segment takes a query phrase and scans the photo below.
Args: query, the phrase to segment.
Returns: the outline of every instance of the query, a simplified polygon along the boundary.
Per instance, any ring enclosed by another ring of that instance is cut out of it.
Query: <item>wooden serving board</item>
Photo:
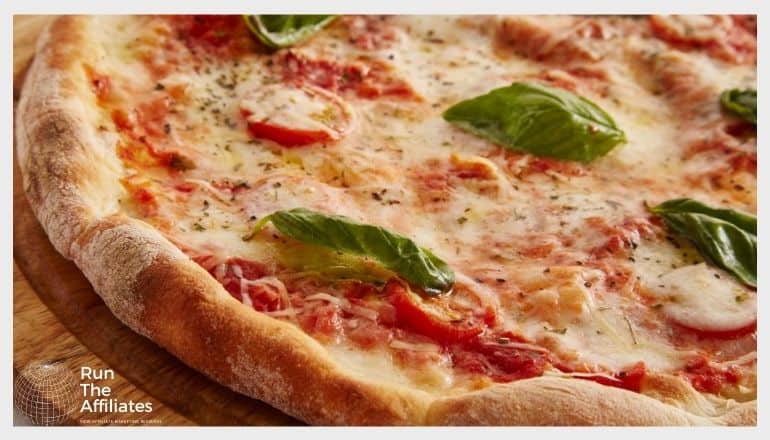
[[[122,401],[151,402],[153,409],[152,413],[73,413],[66,424],[231,425],[294,425],[300,422],[262,402],[245,397],[211,381],[199,373],[189,368],[151,341],[133,332],[114,317],[76,266],[64,258],[53,248],[30,208],[25,197],[18,165],[14,159],[13,245],[14,259],[13,326],[14,376],[32,361],[60,361],[77,375],[82,367],[115,370],[115,379],[97,381],[100,386],[108,385],[112,390],[112,397]],[[14,108],[18,99],[24,71],[32,57],[37,36],[52,17],[14,16]]]

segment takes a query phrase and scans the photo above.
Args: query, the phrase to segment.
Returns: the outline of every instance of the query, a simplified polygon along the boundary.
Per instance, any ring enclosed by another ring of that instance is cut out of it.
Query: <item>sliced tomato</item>
[[[481,334],[484,328],[484,324],[469,317],[463,316],[448,308],[447,304],[440,299],[424,299],[408,290],[402,283],[396,280],[390,280],[386,285],[383,292],[396,310],[396,322],[398,326],[402,326],[440,342],[446,344],[458,343],[467,341]]]
[[[257,138],[270,140],[286,147],[297,147],[315,143],[335,141],[341,139],[351,127],[353,113],[351,107],[339,96],[316,86],[308,85],[272,84],[244,92],[240,104],[241,113],[246,120],[250,133]]]
[[[757,325],[756,321],[755,321],[745,326],[730,330],[718,331],[711,331],[689,327],[681,324],[676,323],[681,328],[694,333],[703,338],[726,339],[735,339],[752,333],[756,331]]]
[[[615,373],[611,376],[599,375],[578,377],[581,379],[590,380],[599,383],[603,385],[621,388],[640,393],[642,382],[646,374],[646,367],[644,362],[638,362],[628,369]]]
[[[610,386],[640,393],[643,380],[646,375],[646,365],[641,361],[626,369],[609,374],[589,373],[585,373],[579,376],[575,376],[576,379],[587,380],[595,382],[603,385]],[[569,373],[576,372],[572,368],[561,364],[555,364],[558,370]]]
[[[331,136],[326,131],[318,130],[308,130],[294,129],[264,122],[250,122],[248,125],[250,133],[257,138],[268,139],[286,147],[291,147],[302,146],[318,142],[331,141]]]

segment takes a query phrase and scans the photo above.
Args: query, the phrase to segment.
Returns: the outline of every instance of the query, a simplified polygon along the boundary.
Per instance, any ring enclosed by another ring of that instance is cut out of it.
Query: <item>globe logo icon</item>
[[[19,411],[30,419],[33,424],[47,426],[60,425],[66,421],[71,413],[77,409],[79,396],[78,383],[75,376],[66,366],[59,362],[33,362],[20,371],[14,383],[14,405]]]

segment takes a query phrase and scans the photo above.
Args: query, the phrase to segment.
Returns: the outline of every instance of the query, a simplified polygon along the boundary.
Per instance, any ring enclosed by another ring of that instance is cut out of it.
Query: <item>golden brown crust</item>
[[[488,388],[479,392],[438,401],[431,408],[428,421],[434,424],[471,425],[497,425],[502,424],[525,425],[637,425],[641,426],[707,424],[708,421],[684,411],[677,410],[649,397],[619,389],[603,386],[593,382],[549,377],[541,377]]]
[[[757,426],[757,405],[756,401],[751,401],[737,405],[726,412],[719,419],[722,424],[729,426]]]
[[[88,88],[81,66],[75,62],[80,54],[88,51],[84,21],[76,17],[68,17],[54,22],[39,40],[36,59],[30,68],[19,105],[17,131],[18,153],[26,195],[56,249],[66,257],[72,258],[69,246],[93,220],[103,215],[105,206],[101,201],[117,193],[117,183],[109,169],[116,161],[113,148],[107,151],[87,117],[80,96],[87,96]],[[102,163],[104,167],[93,167],[94,163]]]
[[[228,295],[221,285],[152,227],[117,213],[119,167],[115,166],[114,148],[94,131],[85,107],[89,84],[78,61],[87,53],[89,18],[69,17],[56,21],[41,39],[37,56],[24,87],[17,128],[19,159],[29,201],[57,250],[77,264],[115,315],[131,328],[158,343],[192,367],[235,390],[267,402],[312,424],[381,425],[389,424],[608,425],[756,424],[756,407],[754,402],[720,408],[677,380],[647,381],[658,399],[577,379],[545,377],[489,387],[481,391],[441,398],[420,391],[382,382],[351,373],[334,361],[322,346],[293,325],[254,312]]]

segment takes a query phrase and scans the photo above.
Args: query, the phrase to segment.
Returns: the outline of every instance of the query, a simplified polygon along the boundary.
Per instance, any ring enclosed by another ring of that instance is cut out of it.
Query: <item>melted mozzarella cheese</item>
[[[726,332],[741,329],[753,324],[756,320],[757,313],[756,294],[750,291],[734,280],[725,272],[709,266],[703,263],[679,268],[660,276],[656,282],[649,286],[649,290],[661,302],[664,313],[672,320],[687,327],[709,332]]]
[[[440,364],[426,365],[418,369],[410,368],[402,369],[395,365],[392,359],[392,354],[386,350],[369,350],[365,351],[343,344],[327,345],[327,350],[349,371],[368,381],[381,382],[407,386],[419,383],[424,391],[435,393],[445,393],[449,391],[458,392],[458,388],[453,390],[455,383],[451,369],[446,365]],[[396,349],[407,349],[406,347],[398,344]],[[415,349],[411,345],[409,349]]]

